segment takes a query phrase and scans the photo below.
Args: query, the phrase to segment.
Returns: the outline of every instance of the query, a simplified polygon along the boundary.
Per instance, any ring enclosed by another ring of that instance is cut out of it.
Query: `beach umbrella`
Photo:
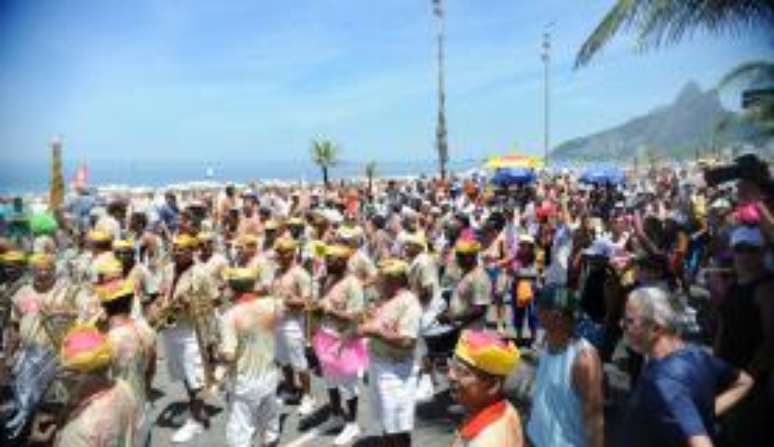
[[[586,170],[581,176],[579,180],[583,183],[597,185],[612,185],[616,186],[625,183],[625,173],[622,169],[615,167],[593,167]]]
[[[52,236],[57,231],[58,225],[53,215],[49,213],[39,213],[32,216],[30,220],[30,226],[32,233],[36,236],[47,235]]]
[[[522,185],[530,183],[536,180],[537,176],[533,170],[529,168],[519,167],[514,167],[512,168],[501,168],[496,170],[491,181],[494,184],[502,187],[506,187],[514,185]]]

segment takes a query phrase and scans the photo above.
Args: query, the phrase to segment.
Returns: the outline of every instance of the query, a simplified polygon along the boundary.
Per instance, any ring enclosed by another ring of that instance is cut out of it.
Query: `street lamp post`
[[[448,152],[447,133],[445,111],[444,59],[444,17],[443,0],[432,0],[433,6],[433,12],[437,19],[437,52],[438,74],[438,111],[436,133],[436,146],[438,157],[439,167],[441,178],[445,179],[447,174]]]
[[[547,167],[548,163],[550,143],[550,79],[549,75],[551,42],[551,34],[550,29],[553,25],[553,21],[544,27],[541,58],[544,64],[544,162]]]

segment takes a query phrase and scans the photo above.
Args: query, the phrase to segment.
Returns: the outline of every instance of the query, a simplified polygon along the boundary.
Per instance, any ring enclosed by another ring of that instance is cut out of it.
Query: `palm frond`
[[[627,26],[631,23],[638,8],[639,1],[635,0],[618,0],[583,44],[576,57],[575,66],[579,67],[587,64],[591,59],[602,47],[608,43],[623,26]]]
[[[737,34],[753,28],[769,29],[774,23],[774,0],[618,0],[602,21],[583,44],[576,57],[575,68],[585,65],[623,28],[636,28],[637,48],[642,51],[676,43],[698,31],[703,31],[713,34]]]
[[[718,83],[717,89],[720,90],[734,83],[740,82],[748,85],[752,85],[764,83],[769,84],[774,84],[774,62],[760,60],[758,61],[753,61],[741,64],[734,68],[726,74],[723,77]]]

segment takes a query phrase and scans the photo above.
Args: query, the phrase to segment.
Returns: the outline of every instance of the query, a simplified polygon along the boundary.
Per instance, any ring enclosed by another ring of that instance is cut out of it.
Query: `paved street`
[[[448,409],[453,403],[445,392],[446,386],[444,381],[438,388],[435,401],[417,406],[416,428],[413,433],[413,445],[424,447],[448,447],[453,439],[454,428],[462,416]],[[154,424],[151,446],[169,446],[172,432],[184,422],[187,413],[182,385],[169,383],[166,368],[166,360],[160,358],[155,383],[155,390],[165,390],[157,394],[152,414]],[[313,428],[305,431],[299,431],[299,418],[295,413],[296,406],[283,408],[281,446],[291,447],[308,446],[320,447],[332,445],[335,434],[321,433]],[[509,378],[506,386],[508,396],[517,406],[525,425],[528,412],[530,386],[534,372],[534,360],[527,354],[516,373]],[[609,438],[614,440],[621,416],[620,405],[628,385],[628,377],[613,365],[607,365],[606,370],[610,386],[611,403],[606,408],[606,430]],[[186,446],[209,447],[223,445],[225,438],[224,428],[226,419],[225,405],[221,397],[210,406],[212,417],[211,429]],[[363,437],[352,445],[359,446],[374,445],[369,437],[377,434],[378,428],[372,415],[366,387],[361,384],[358,420],[364,433]],[[326,394],[320,378],[313,378],[314,393],[319,402],[325,402]],[[624,351],[619,350],[618,358]],[[511,321],[509,311],[507,321]]]

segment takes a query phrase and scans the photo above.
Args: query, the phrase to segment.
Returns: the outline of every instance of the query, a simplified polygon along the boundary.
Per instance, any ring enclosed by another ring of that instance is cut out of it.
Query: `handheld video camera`
[[[704,171],[704,176],[707,186],[713,187],[720,184],[736,180],[748,180],[762,186],[768,186],[771,182],[771,176],[767,164],[755,154],[746,154],[736,158],[733,164],[718,167],[710,169]]]

